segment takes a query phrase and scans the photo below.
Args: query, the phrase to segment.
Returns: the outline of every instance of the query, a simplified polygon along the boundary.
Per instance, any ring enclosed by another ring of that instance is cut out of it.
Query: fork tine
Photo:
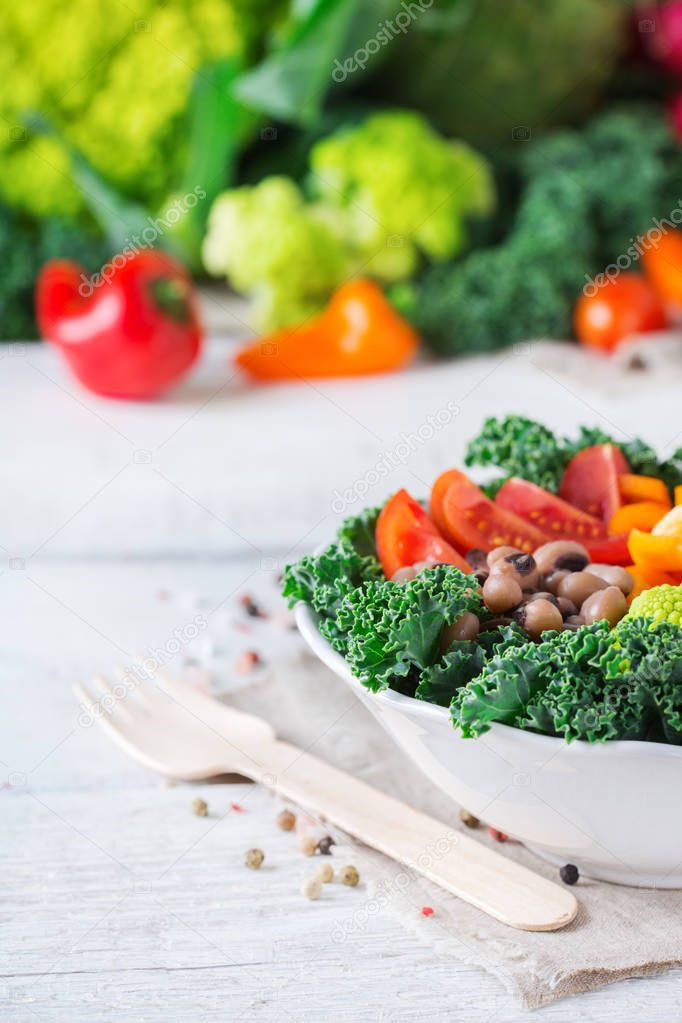
[[[83,684],[79,683],[74,683],[73,690],[76,695],[89,712],[93,722],[100,724],[105,730],[109,731],[112,737],[116,741],[120,741],[122,734],[120,726],[114,723],[112,716],[112,711],[103,708],[101,704]],[[98,676],[100,678],[106,683],[102,676]]]

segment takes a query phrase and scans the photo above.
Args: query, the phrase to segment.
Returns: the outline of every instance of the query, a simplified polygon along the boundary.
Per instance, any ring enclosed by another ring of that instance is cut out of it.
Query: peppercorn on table
[[[34,1021],[316,1020],[522,1020],[528,1014],[479,966],[440,957],[380,908],[367,913],[371,877],[360,847],[332,848],[328,863],[359,870],[359,885],[320,882],[321,894],[308,881],[324,858],[305,859],[296,834],[276,819],[286,807],[265,789],[233,779],[210,785],[169,785],[127,759],[87,719],[71,694],[71,682],[130,662],[140,652],[185,672],[199,686],[216,680],[246,701],[275,658],[298,641],[278,595],[276,578],[286,559],[321,542],[348,509],[377,501],[405,481],[417,494],[436,471],[461,459],[465,439],[482,417],[512,406],[564,429],[585,418],[624,433],[642,431],[662,448],[674,440],[681,372],[657,376],[654,352],[650,376],[621,369],[605,387],[601,368],[586,382],[583,356],[541,346],[386,378],[250,390],[230,374],[228,340],[214,342],[198,374],[165,403],[142,406],[99,401],[77,389],[49,350],[28,344],[6,348],[0,378],[6,427],[5,497],[0,513],[0,541],[4,547],[0,589],[3,629],[2,801],[3,963],[0,1016],[9,1023]],[[664,976],[622,983],[541,1009],[547,1021],[678,1019],[682,1005],[679,971]],[[354,719],[366,713],[350,693],[343,721],[316,722],[308,744],[371,782],[376,765],[343,753]],[[416,906],[437,929],[438,908]],[[260,627],[261,611],[268,615],[267,634]]]

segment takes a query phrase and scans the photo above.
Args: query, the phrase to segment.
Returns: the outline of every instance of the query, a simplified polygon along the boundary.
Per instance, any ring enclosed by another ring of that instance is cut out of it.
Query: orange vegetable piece
[[[677,307],[682,307],[682,231],[671,229],[664,233],[655,246],[642,253],[642,262],[643,268],[652,286],[662,301]]]
[[[675,505],[682,505],[682,485],[679,485],[674,488],[674,497]]]
[[[368,280],[352,280],[338,288],[324,312],[307,323],[260,338],[240,350],[236,357],[237,364],[251,376],[260,380],[275,380],[348,376],[387,372],[401,368],[413,358],[418,346],[418,335],[396,311],[376,284]]]
[[[619,476],[619,488],[621,496],[626,502],[637,502],[652,501],[661,503],[670,508],[671,504],[669,492],[664,482],[660,478],[626,473]]]
[[[624,505],[614,513],[609,522],[609,532],[616,534],[628,533],[633,529],[650,532],[654,527],[668,512],[668,507],[658,502],[652,501],[641,501]]]
[[[629,604],[642,592],[652,587],[665,584],[674,585],[679,585],[678,577],[680,573],[674,574],[658,569],[652,569],[651,567],[638,564],[632,564],[625,569],[633,576],[634,584],[633,588],[627,599]]]
[[[637,568],[643,572],[654,570],[661,570],[665,572],[673,572],[682,571],[682,541],[673,536],[655,536],[651,534],[634,528],[629,536],[628,545],[631,557]]]

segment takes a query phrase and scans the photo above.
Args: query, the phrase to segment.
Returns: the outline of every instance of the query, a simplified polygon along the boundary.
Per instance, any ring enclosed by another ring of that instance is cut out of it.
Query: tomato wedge
[[[517,477],[511,477],[497,493],[496,504],[518,515],[538,528],[546,535],[559,539],[569,539],[579,541],[604,538],[608,535],[603,521],[576,508],[560,498],[535,484]]]
[[[443,488],[446,492],[442,500],[441,509],[448,539],[460,549],[467,551],[474,548],[489,551],[500,545],[510,545],[524,551],[531,552],[549,539],[543,532],[517,515],[494,503],[463,473],[457,470],[450,470],[439,478],[433,486],[439,502]],[[447,475],[447,486],[442,477]]]
[[[443,505],[446,493],[450,483],[459,479],[462,475],[459,470],[449,470],[441,474],[436,480],[432,487],[429,504],[430,515],[433,521],[442,535],[448,536],[448,529],[443,510]]]
[[[629,466],[620,448],[613,444],[601,444],[586,448],[575,455],[568,464],[561,482],[559,494],[562,499],[575,507],[608,523],[623,502],[620,494],[619,475],[629,472]]]
[[[473,569],[465,560],[440,534],[434,523],[424,509],[402,488],[389,499],[379,515],[376,530],[377,553],[386,577],[391,578],[398,569],[431,559],[435,562],[452,564],[469,574]]]

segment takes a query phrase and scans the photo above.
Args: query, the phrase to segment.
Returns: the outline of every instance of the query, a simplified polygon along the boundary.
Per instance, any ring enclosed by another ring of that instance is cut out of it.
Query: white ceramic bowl
[[[616,741],[593,745],[579,740],[568,744],[563,739],[541,735],[497,724],[478,739],[463,739],[451,724],[448,710],[389,690],[376,694],[367,691],[351,673],[345,661],[318,632],[316,615],[302,603],[296,610],[297,626],[314,653],[358,695],[394,740],[429,779],[458,803],[488,824],[525,843],[536,854],[556,864],[574,863],[585,876],[629,885],[682,888],[682,814],[679,809],[682,786],[682,747],[636,741]]]

